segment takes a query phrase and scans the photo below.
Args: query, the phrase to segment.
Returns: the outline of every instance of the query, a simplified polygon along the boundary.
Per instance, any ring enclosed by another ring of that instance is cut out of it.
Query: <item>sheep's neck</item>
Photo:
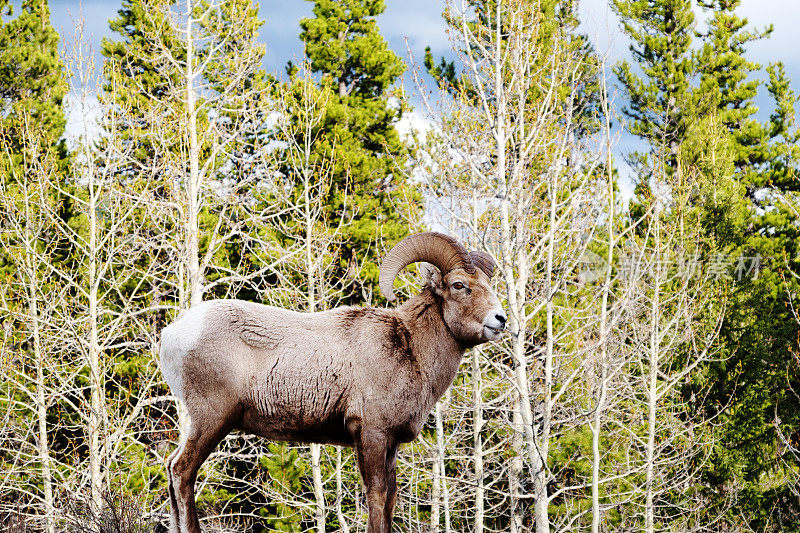
[[[433,403],[437,402],[452,383],[458,370],[465,348],[453,335],[443,319],[441,300],[428,289],[424,289],[422,293],[408,301],[400,309],[404,322],[411,332],[412,351],[419,364],[421,372],[427,379],[430,389]]]

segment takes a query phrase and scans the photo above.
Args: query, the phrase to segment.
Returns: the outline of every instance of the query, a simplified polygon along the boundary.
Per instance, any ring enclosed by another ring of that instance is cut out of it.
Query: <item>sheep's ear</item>
[[[437,295],[441,295],[443,291],[443,285],[442,276],[440,270],[432,264],[425,262],[420,262],[420,270],[424,284],[428,287]]]

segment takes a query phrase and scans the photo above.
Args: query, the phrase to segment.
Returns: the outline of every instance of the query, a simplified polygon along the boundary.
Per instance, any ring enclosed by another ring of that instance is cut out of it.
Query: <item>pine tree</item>
[[[721,422],[712,433],[717,444],[704,472],[705,488],[717,495],[722,487],[743,487],[726,519],[735,524],[743,517],[748,527],[762,530],[797,513],[797,506],[789,503],[787,478],[771,457],[777,453],[776,419],[784,420],[787,435],[796,430],[798,415],[791,394],[782,394],[794,385],[784,370],[792,365],[798,327],[789,310],[795,303],[795,279],[785,275],[787,268],[797,272],[797,212],[784,200],[797,194],[797,133],[794,117],[796,99],[780,66],[768,66],[768,88],[777,109],[765,124],[755,119],[760,66],[746,58],[747,44],[767,37],[772,29],[754,30],[736,12],[739,0],[706,0],[699,4],[710,12],[705,29],[696,32],[690,2],[683,0],[616,1],[615,6],[634,42],[634,58],[648,79],[637,76],[628,64],[616,69],[632,103],[627,113],[634,120],[630,131],[647,141],[656,160],[640,169],[638,189],[640,205],[633,208],[634,215],[642,213],[651,193],[646,186],[647,167],[664,168],[668,181],[682,175],[691,182],[671,185],[689,186],[691,208],[696,210],[711,252],[727,261],[733,278],[726,293],[726,315],[720,331],[721,353],[718,361],[705,365],[684,394],[706,394],[705,416]],[[710,496],[709,516],[725,511],[729,503]],[[700,40],[701,47],[691,52],[692,33]],[[781,480],[764,487],[764,476]]]
[[[798,387],[797,340],[800,328],[792,310],[797,308],[800,285],[794,273],[800,272],[797,194],[800,189],[796,176],[800,165],[800,152],[796,146],[800,136],[794,117],[798,99],[792,88],[781,63],[766,68],[769,78],[767,87],[776,107],[766,123],[760,125],[764,132],[756,151],[755,163],[743,172],[748,201],[748,216],[742,225],[741,254],[752,267],[735,286],[734,305],[730,306],[723,334],[731,355],[712,368],[711,380],[717,405],[728,406],[720,420],[724,422],[720,432],[723,444],[711,472],[711,479],[718,485],[742,485],[733,512],[745,516],[748,527],[768,531],[781,531],[781,523],[798,519],[800,508],[793,494],[793,475],[800,467],[779,440],[779,432],[797,437],[800,426],[800,410],[791,391]]]
[[[597,119],[599,103],[599,85],[597,79],[598,57],[585,35],[579,33],[578,3],[574,0],[546,0],[533,2],[528,1],[520,3],[532,11],[532,19],[542,24],[537,36],[539,46],[544,48],[553,46],[557,43],[576,57],[576,71],[574,77],[576,83],[574,99],[566,87],[561,88],[560,101],[570,100],[576,108],[571,111],[576,127],[576,134],[581,136],[596,132],[598,128]],[[454,61],[447,61],[443,56],[437,65],[428,46],[425,51],[423,62],[428,72],[442,89],[455,97],[461,92],[471,98],[476,98],[473,87],[466,72],[457,72]],[[494,25],[493,19],[496,15],[497,3],[493,1],[479,0],[469,0],[470,9],[474,11],[476,19],[466,22],[471,31],[484,31]],[[448,8],[443,15],[453,31],[460,31],[461,22],[455,9]],[[532,72],[548,68],[548,61],[552,59],[546,55],[537,55],[531,68]],[[537,85],[530,90],[530,102],[537,102],[546,97]],[[506,42],[515,28],[508,27],[509,21],[501,21],[501,31]],[[480,51],[472,50],[473,54]]]
[[[63,100],[67,90],[64,68],[58,53],[59,36],[50,24],[50,12],[47,2],[28,0],[21,3],[21,12],[17,17],[3,22],[0,26],[0,98],[2,102],[0,110],[0,132],[4,148],[0,156],[4,166],[8,165],[19,168],[24,165],[23,159],[24,147],[35,139],[25,137],[34,137],[41,150],[57,150],[59,159],[64,160],[66,156],[66,146],[62,138],[65,130],[66,120],[63,108]],[[14,268],[12,262],[0,253],[0,274],[13,276]],[[12,1],[0,0],[0,16],[9,17],[13,16]],[[2,180],[10,185],[14,178],[14,172],[7,168],[2,171]]]
[[[769,37],[771,27],[761,31],[749,29],[747,20],[735,14],[740,2],[736,0],[709,0],[700,4],[710,13],[706,29],[697,33],[703,45],[695,56],[699,80],[693,92],[695,118],[689,128],[683,159],[687,167],[697,167],[705,178],[696,201],[703,204],[706,211],[703,224],[720,246],[727,246],[726,253],[733,255],[742,254],[749,215],[747,205],[754,192],[753,182],[758,180],[768,152],[769,136],[767,129],[754,116],[757,111],[754,100],[761,82],[756,76],[762,66],[747,59],[745,53],[747,44]]]
[[[112,99],[110,110],[126,137],[134,156],[122,176],[152,194],[155,201],[164,202],[156,216],[174,219],[153,222],[163,226],[153,231],[163,234],[165,225],[182,262],[169,275],[178,274],[179,280],[166,289],[165,296],[185,307],[189,302],[198,303],[205,293],[219,286],[220,296],[225,293],[230,276],[245,278],[250,274],[241,244],[227,240],[239,230],[227,224],[243,225],[243,214],[238,210],[248,204],[233,198],[249,195],[249,186],[256,178],[262,159],[256,152],[267,120],[265,75],[260,66],[265,47],[255,43],[261,23],[255,5],[249,0],[180,3],[125,0],[118,18],[111,21],[111,27],[121,35],[121,41],[104,40],[106,99]],[[209,186],[224,183],[232,185],[226,198],[209,193]],[[200,259],[213,249],[210,263]],[[228,218],[218,225],[222,212]]]
[[[66,122],[62,105],[68,89],[63,64],[58,54],[58,34],[50,23],[50,8],[45,0],[26,0],[21,3],[20,15],[0,24],[0,97],[2,101],[2,126],[5,137],[17,149],[11,149],[2,157],[12,157],[21,152],[23,128],[27,127],[42,139],[43,144],[58,150],[61,159],[66,158],[66,146],[62,139]],[[12,3],[8,0],[0,0],[0,16],[9,17],[13,16]],[[23,126],[22,121],[26,121],[28,126]]]
[[[334,185],[328,204],[328,221],[349,220],[349,224],[343,228],[339,270],[333,274],[336,279],[346,279],[350,284],[350,301],[357,302],[377,297],[378,260],[382,248],[388,248],[407,235],[409,225],[418,221],[420,196],[408,187],[404,176],[407,151],[400,138],[396,125],[405,107],[402,94],[390,91],[406,67],[379,33],[375,17],[385,10],[384,0],[315,0],[314,17],[301,20],[301,35],[312,70],[323,77],[322,87],[329,86],[332,93],[321,129],[322,133],[315,149],[319,158],[334,161],[332,181]]]
[[[677,166],[679,146],[684,137],[691,114],[691,80],[694,70],[694,62],[690,50],[694,25],[694,15],[690,0],[614,0],[613,7],[622,20],[624,32],[632,39],[631,51],[634,63],[641,69],[642,75],[637,74],[629,62],[622,62],[615,69],[629,102],[624,112],[631,120],[630,131],[648,142],[651,148],[650,158],[645,154],[633,154],[633,159],[639,168],[639,187],[647,189],[648,183],[642,181],[647,174],[648,161],[656,157],[663,160],[664,165],[673,173]]]
[[[760,82],[754,75],[761,69],[760,65],[747,59],[745,53],[747,44],[769,37],[772,27],[759,32],[747,28],[748,21],[738,16],[735,11],[740,5],[740,0],[709,0],[701,3],[711,14],[707,30],[700,35],[703,45],[697,56],[697,66],[700,76],[697,92],[697,106],[701,113],[714,112],[720,122],[730,134],[734,143],[734,164],[738,173],[746,172],[759,162],[754,159],[761,152],[755,149],[763,139],[762,130],[754,115],[757,111],[754,101]],[[740,181],[748,180],[747,176],[739,176]]]
[[[37,131],[51,145],[58,145],[59,150],[65,155],[65,145],[58,143],[64,132],[66,121],[62,106],[67,87],[63,65],[58,53],[59,36],[50,23],[50,11],[46,0],[24,0],[21,5],[21,12],[17,17],[2,23],[0,30],[0,96],[3,102],[2,119],[5,132],[17,127],[21,119],[29,117],[31,125],[36,125]],[[0,15],[7,17],[12,15],[12,1],[0,0]]]
[[[294,532],[308,529],[301,526],[308,515],[285,502],[304,490],[304,480],[307,476],[310,467],[305,457],[301,456],[296,448],[291,448],[283,443],[270,443],[268,446],[269,454],[260,458],[259,463],[268,475],[274,491],[284,497],[275,498],[258,512],[265,517],[271,531],[281,532]]]
[[[100,97],[110,104],[109,109],[131,147],[132,161],[126,172],[128,178],[135,179],[140,176],[152,179],[147,171],[153,164],[156,149],[147,134],[152,125],[150,114],[158,102],[168,98],[170,87],[177,83],[177,72],[171,73],[162,68],[158,45],[152,37],[158,33],[160,41],[175,55],[181,57],[177,36],[172,33],[166,19],[165,8],[170,3],[166,0],[149,1],[135,0],[123,0],[118,17],[109,21],[110,29],[120,35],[121,40],[103,39],[100,52],[106,58],[103,68],[106,81],[105,94]]]
[[[723,414],[720,434],[723,444],[708,475],[717,484],[744,484],[737,507],[752,527],[763,529],[779,515],[790,516],[799,510],[785,496],[791,488],[781,470],[785,464],[766,459],[776,452],[776,412],[789,435],[798,427],[798,412],[791,397],[774,391],[788,391],[794,385],[782,369],[791,368],[798,327],[789,310],[795,304],[796,280],[783,274],[787,268],[797,272],[797,211],[785,201],[797,193],[798,137],[794,116],[797,99],[780,64],[767,66],[768,88],[776,109],[764,124],[755,119],[755,97],[761,82],[757,77],[762,67],[746,58],[746,44],[769,37],[771,26],[761,31],[749,29],[747,21],[736,14],[739,0],[719,0],[702,3],[711,13],[703,45],[698,55],[700,82],[696,92],[699,111],[715,116],[722,130],[730,168],[716,161],[716,173],[724,171],[729,177],[715,180],[705,192],[706,229],[721,244],[727,244],[727,253],[746,269],[731,288],[732,300],[722,332],[728,354],[711,369],[716,402],[730,407]],[[785,480],[768,488],[759,481],[764,474]],[[708,139],[699,136],[692,140],[697,146],[708,145]],[[727,197],[727,201],[711,202],[712,198]],[[708,416],[720,414],[711,409]]]

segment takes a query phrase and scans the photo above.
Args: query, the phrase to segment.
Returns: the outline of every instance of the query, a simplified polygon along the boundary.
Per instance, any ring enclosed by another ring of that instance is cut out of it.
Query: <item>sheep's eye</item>
[[[464,284],[460,282],[456,282],[454,283],[453,283],[452,287],[457,290],[461,290],[461,289],[465,288]]]

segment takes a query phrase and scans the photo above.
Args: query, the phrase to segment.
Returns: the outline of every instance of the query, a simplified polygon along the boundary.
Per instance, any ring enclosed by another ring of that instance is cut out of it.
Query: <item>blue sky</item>
[[[387,9],[378,19],[382,33],[396,53],[407,59],[409,48],[419,62],[426,46],[430,45],[436,56],[449,55],[450,47],[441,15],[443,0],[386,0]],[[784,62],[795,87],[800,93],[800,36],[796,26],[800,16],[800,0],[743,0],[739,10],[740,16],[746,17],[755,28],[763,28],[772,23],[774,30],[771,38],[750,44],[747,57],[764,65],[780,60]],[[311,15],[312,3],[304,0],[262,0],[260,14],[265,23],[261,31],[261,39],[266,45],[265,67],[270,71],[282,74],[287,61],[302,59],[302,44],[298,37],[300,18]],[[51,0],[51,21],[66,41],[74,34],[74,21],[82,11],[86,21],[86,31],[99,63],[99,44],[102,37],[116,37],[108,28],[108,20],[116,16],[121,2],[113,0]],[[620,30],[619,22],[608,6],[608,0],[583,0],[580,7],[581,29],[601,52],[607,52],[611,63],[626,59],[628,55],[628,41]],[[618,156],[638,147],[635,139],[628,135],[622,135],[615,150]],[[766,119],[770,112],[770,102],[766,91],[763,87],[756,102],[760,107],[759,118]],[[404,82],[413,102],[413,87],[407,75]],[[618,107],[625,103],[618,96],[615,101]]]
[[[414,54],[421,54],[429,44],[436,54],[448,53],[449,49],[444,23],[441,17],[443,3],[435,0],[412,0],[406,1],[388,0],[386,10],[378,19],[383,34],[395,51],[405,59],[407,55],[406,39]],[[313,2],[301,0],[261,0],[260,16],[264,22],[260,32],[262,42],[266,44],[265,66],[268,70],[282,73],[287,61],[301,59],[303,55],[302,43],[299,39],[300,28],[299,24],[300,18],[312,16]],[[122,3],[116,0],[50,0],[52,24],[66,40],[74,33],[74,22],[82,11],[85,21],[85,30],[95,49],[99,65],[100,58],[99,51],[100,42],[103,37],[118,38],[108,27],[108,20],[116,17]]]
[[[435,53],[442,54],[450,50],[441,15],[443,4],[442,0],[386,0],[387,10],[378,19],[383,34],[397,53],[406,58],[406,40],[414,54],[421,54],[426,45],[431,45]],[[759,29],[773,23],[775,29],[771,38],[751,45],[749,53],[752,59],[764,63],[780,60],[785,62],[793,79],[800,79],[800,37],[796,28],[800,15],[800,0],[743,0],[739,12]],[[267,48],[265,66],[270,70],[281,71],[287,60],[301,58],[302,46],[298,38],[300,18],[311,15],[312,3],[304,0],[262,0],[260,13],[265,22],[260,35]],[[66,39],[73,33],[74,20],[82,10],[86,20],[86,29],[97,49],[102,36],[114,37],[108,28],[108,20],[116,16],[121,2],[114,0],[51,0],[52,22]],[[608,7],[608,0],[583,0],[580,9],[583,31],[599,44],[601,50],[610,49],[612,62],[627,57],[627,41],[619,29],[619,22]]]

